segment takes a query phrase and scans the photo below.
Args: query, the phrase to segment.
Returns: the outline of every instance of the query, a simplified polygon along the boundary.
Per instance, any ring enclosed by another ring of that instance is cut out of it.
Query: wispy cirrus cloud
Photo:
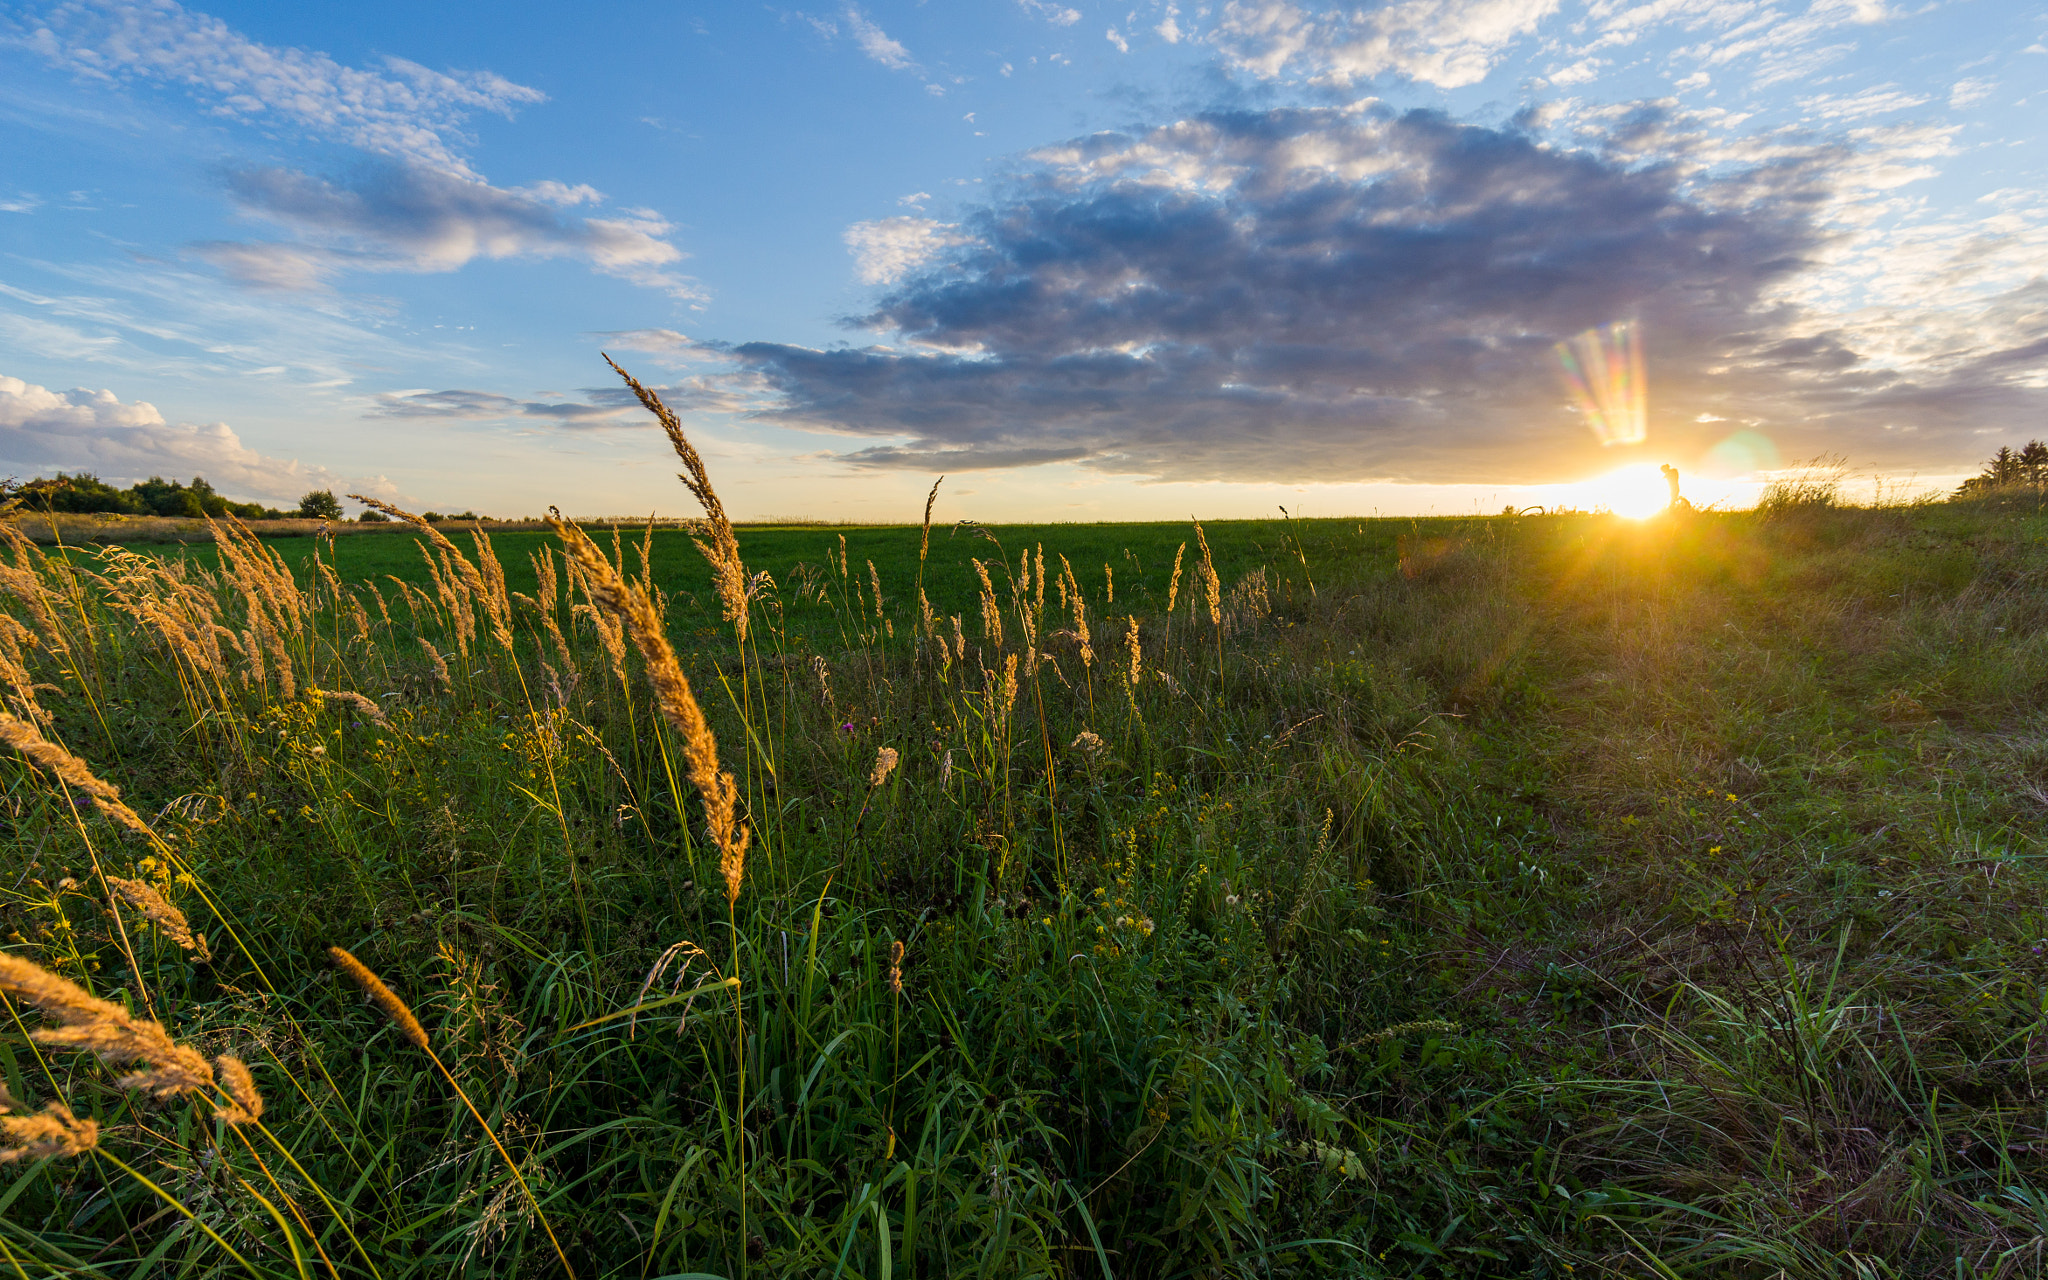
[[[630,408],[625,404],[598,404],[565,400],[522,400],[492,392],[463,389],[438,390],[412,389],[376,394],[374,407],[367,416],[375,418],[400,418],[499,421],[521,418],[548,419],[563,425],[592,425],[624,417]]]
[[[543,93],[486,71],[434,71],[403,58],[387,57],[377,69],[347,67],[321,52],[256,43],[215,17],[185,9],[171,0],[77,0],[52,7],[35,23],[7,35],[6,43],[33,50],[82,76],[157,82],[184,88],[218,116],[248,122],[296,124],[311,135],[455,173],[471,172],[461,152],[469,140],[462,125],[478,111],[511,118],[519,108],[547,101]]]
[[[477,259],[576,257],[598,272],[699,302],[702,289],[672,269],[685,255],[665,238],[675,229],[651,210],[625,210],[597,217],[604,196],[587,185],[545,180],[521,187],[496,187],[475,170],[465,153],[473,141],[464,126],[478,112],[512,117],[520,108],[545,102],[545,94],[486,71],[437,71],[389,56],[376,68],[348,67],[317,51],[260,44],[214,17],[185,9],[172,0],[72,0],[0,37],[87,78],[166,84],[183,90],[217,117],[252,125],[289,125],[313,139],[342,143],[366,153],[365,161],[341,176],[323,177],[279,166],[227,167],[222,176],[228,195],[242,212],[291,228],[299,238],[283,242],[213,241],[191,246],[195,254],[240,284],[279,292],[318,290],[345,272],[449,272]]]
[[[891,38],[858,7],[850,3],[843,9],[843,16],[858,47],[869,59],[891,70],[916,72],[919,68],[916,61],[899,41]]]
[[[650,427],[654,424],[631,391],[621,386],[578,389],[576,400],[554,392],[527,399],[496,392],[473,389],[407,389],[376,394],[366,418],[514,423],[539,420],[561,428]],[[750,392],[749,379],[706,375],[647,384],[677,412],[742,412],[761,407],[758,395]]]

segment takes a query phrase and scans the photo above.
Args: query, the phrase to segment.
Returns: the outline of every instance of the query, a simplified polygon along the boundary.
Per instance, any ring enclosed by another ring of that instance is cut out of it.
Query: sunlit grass
[[[191,567],[120,552],[8,553],[0,696],[91,765],[163,841],[125,836],[21,760],[0,759],[5,947],[253,1072],[263,1127],[242,1132],[189,1099],[147,1097],[84,1055],[38,1056],[32,1009],[0,1009],[0,1068],[24,1118],[58,1099],[98,1125],[98,1149],[10,1166],[0,1233],[8,1274],[345,1276],[660,1275],[1779,1276],[2024,1275],[2048,1229],[2044,939],[2048,523],[2035,502],[1857,510],[1833,495],[1638,524],[1583,514],[1457,520],[958,530],[858,530],[736,536],[760,582],[744,645],[681,539],[597,538],[611,569],[655,593],[754,840],[731,894],[682,747],[583,570],[530,534],[410,573],[407,589],[331,559],[415,551],[409,538],[266,563],[249,544]],[[328,966],[326,947],[349,948],[415,1016],[435,1058]],[[1668,492],[1653,460],[1600,480],[1582,508],[1661,509]],[[98,877],[146,880],[211,949],[193,947]]]

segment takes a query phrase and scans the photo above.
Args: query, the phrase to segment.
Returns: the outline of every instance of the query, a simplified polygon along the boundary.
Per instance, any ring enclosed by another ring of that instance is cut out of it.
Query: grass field
[[[2048,810],[2048,518],[2032,500],[1845,510],[1821,491],[1746,512],[1627,521],[1595,515],[1205,525],[1215,590],[1192,526],[1052,526],[987,530],[903,529],[738,529],[754,588],[742,643],[703,558],[677,533],[596,545],[665,615],[719,758],[709,768],[660,658],[637,649],[604,569],[568,566],[556,536],[509,535],[428,569],[409,534],[201,552],[9,552],[0,671],[19,755],[3,762],[7,1132],[19,1159],[0,1175],[0,1273],[28,1276],[1391,1276],[2008,1277],[2041,1275],[2048,1250],[2048,950],[2042,817]],[[327,951],[345,947],[396,993],[375,1003]],[[82,768],[119,787],[136,823],[94,801]],[[717,772],[732,774],[732,828],[720,827]]]

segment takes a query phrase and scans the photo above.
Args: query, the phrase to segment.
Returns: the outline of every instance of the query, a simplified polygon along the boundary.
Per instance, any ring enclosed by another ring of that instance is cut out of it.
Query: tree
[[[2001,447],[1989,461],[1981,474],[1965,481],[1958,492],[1958,496],[1980,496],[2003,490],[2022,487],[2042,488],[2048,485],[2048,443],[2031,439],[2024,447],[2016,451],[2010,447]]]
[[[332,490],[318,490],[303,495],[298,504],[298,515],[303,518],[339,521],[343,515],[341,504]]]

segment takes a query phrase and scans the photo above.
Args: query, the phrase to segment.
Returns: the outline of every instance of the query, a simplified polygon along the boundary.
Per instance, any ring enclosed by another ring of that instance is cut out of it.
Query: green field
[[[978,533],[975,526],[933,529],[924,581],[934,608],[948,613],[974,609],[979,586],[971,561],[1015,560],[1028,549],[1041,548],[1055,560],[1063,554],[1094,596],[1104,591],[1108,566],[1118,595],[1162,605],[1179,545],[1195,550],[1191,524],[1110,524],[1004,525]],[[914,591],[922,531],[919,526],[784,526],[738,526],[750,570],[767,572],[783,585],[779,605],[797,627],[833,629],[834,610],[814,599],[799,599],[795,587],[807,572],[819,574],[844,551],[851,569],[863,575],[871,561],[884,585],[885,605],[899,604],[898,590]],[[1397,534],[1444,524],[1440,521],[1276,520],[1205,523],[1218,572],[1230,582],[1260,564],[1302,579],[1301,556],[1335,560],[1366,554],[1393,564]],[[637,573],[641,546],[650,547],[654,584],[692,608],[708,607],[713,597],[710,570],[682,530],[587,524],[587,530],[609,550],[616,546]],[[391,575],[421,586],[428,579],[416,530],[349,535],[319,545],[345,582],[384,581]],[[535,588],[532,554],[556,541],[551,534],[515,532],[490,535],[511,589],[530,595]],[[263,539],[288,565],[308,567],[316,549],[312,536]],[[139,551],[188,557],[210,568],[219,562],[210,544],[137,547]],[[473,534],[452,524],[441,527],[458,545],[471,550]]]
[[[919,528],[740,528],[748,570],[769,572],[738,644],[703,561],[680,533],[654,534],[649,573],[752,840],[730,903],[683,735],[657,708],[640,655],[613,656],[604,601],[533,571],[552,535],[499,535],[510,605],[482,590],[437,609],[414,535],[353,535],[317,549],[351,590],[337,598],[302,541],[266,543],[296,579],[202,549],[10,554],[0,694],[124,794],[154,833],[126,833],[25,757],[1,763],[6,948],[206,1053],[240,1055],[266,1104],[260,1125],[234,1113],[226,1087],[124,1088],[125,1069],[29,1035],[56,1001],[14,981],[0,1063],[18,1120],[59,1101],[99,1132],[0,1172],[0,1274],[351,1276],[1365,1276],[2007,1277],[2039,1275],[2048,1241],[2048,844],[2048,519],[2033,496],[1850,510],[1819,490],[1760,510],[1628,521],[1600,515],[1206,524],[1219,582],[1213,615],[1191,525],[1003,526],[990,601],[968,559],[996,552],[978,531],[934,529],[923,581],[940,618],[927,634],[917,612]],[[432,1058],[327,959],[337,944],[360,956],[419,1016]],[[151,883],[210,944],[205,961],[114,881]],[[1020,553],[1073,564],[1079,615],[1058,583],[1015,586]],[[630,530],[620,568],[643,575]]]

